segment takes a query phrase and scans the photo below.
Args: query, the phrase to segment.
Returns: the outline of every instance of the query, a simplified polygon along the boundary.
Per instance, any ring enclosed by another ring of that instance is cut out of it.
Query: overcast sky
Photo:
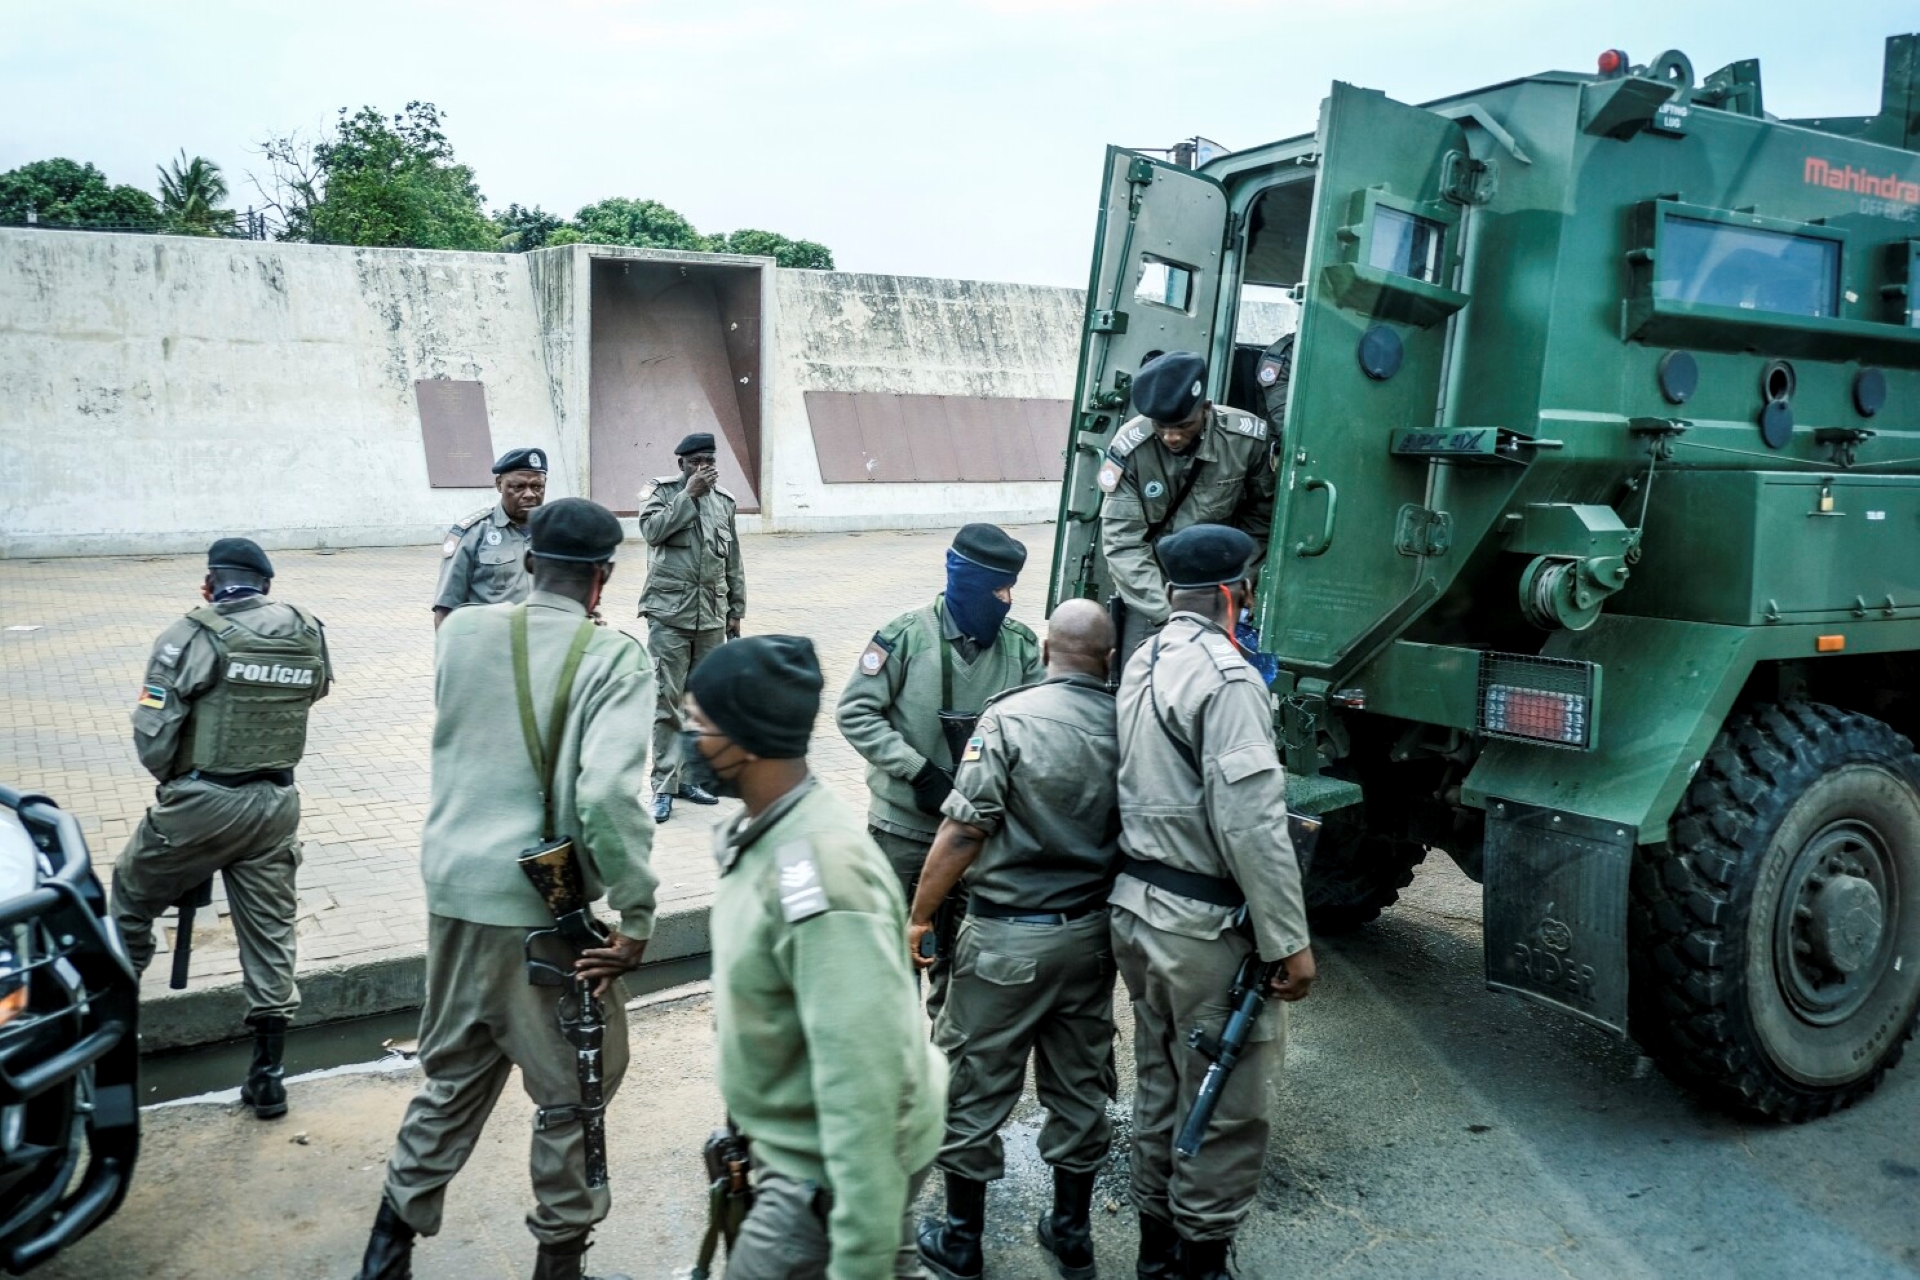
[[[0,0],[0,170],[53,154],[96,163],[114,180],[153,188],[155,164],[184,148],[220,162],[244,208],[258,141],[272,131],[322,131],[340,106],[438,103],[459,158],[474,167],[491,210],[517,200],[569,216],[584,203],[614,195],[661,200],[708,233],[752,226],[827,243],[842,269],[1084,285],[1104,144],[1163,146],[1198,132],[1237,148],[1311,130],[1329,81],[1340,78],[1414,102],[1551,68],[1588,69],[1601,49],[1618,44],[1643,63],[1670,46],[1687,52],[1701,75],[1741,57],[1761,57],[1767,108],[1782,116],[1875,112],[1885,36],[1920,27],[1915,0],[1752,0],[1600,0],[1582,5],[1495,0],[1352,0],[1180,3],[1127,0],[957,0],[947,3],[588,0],[341,0],[292,6],[278,0],[94,3],[83,0]]]

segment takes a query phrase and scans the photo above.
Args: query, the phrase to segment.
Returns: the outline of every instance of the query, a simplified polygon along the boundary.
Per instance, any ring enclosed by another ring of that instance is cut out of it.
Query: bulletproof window
[[[1137,302],[1184,312],[1190,311],[1194,273],[1189,267],[1147,254],[1142,261],[1141,272],[1133,294]]]
[[[1842,249],[1839,240],[1673,215],[1666,217],[1654,270],[1653,297],[1659,299],[1770,313],[1816,317],[1837,316]]]
[[[1446,228],[1441,223],[1383,205],[1376,205],[1367,265],[1402,276],[1432,284],[1440,284]]]

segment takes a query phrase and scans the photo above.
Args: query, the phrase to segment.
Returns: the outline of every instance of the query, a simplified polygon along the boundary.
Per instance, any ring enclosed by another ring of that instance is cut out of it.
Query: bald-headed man
[[[945,1138],[936,1163],[946,1177],[947,1217],[922,1226],[921,1258],[941,1276],[962,1280],[981,1276],[986,1184],[1005,1173],[999,1131],[1021,1096],[1029,1053],[1035,1058],[1037,1093],[1049,1116],[1038,1138],[1041,1155],[1054,1169],[1054,1210],[1039,1221],[1039,1241],[1070,1279],[1095,1274],[1088,1213],[1096,1174],[1112,1138],[1105,1108],[1114,1086],[1112,996],[1116,975],[1105,904],[1120,863],[1115,700],[1104,684],[1114,640],[1107,613],[1091,601],[1075,599],[1055,609],[1042,650],[1046,679],[989,700],[965,749],[912,905],[907,941],[916,964],[936,911],[964,874],[969,904],[956,941],[950,993],[935,1028],[935,1041],[949,1056],[952,1072]]]

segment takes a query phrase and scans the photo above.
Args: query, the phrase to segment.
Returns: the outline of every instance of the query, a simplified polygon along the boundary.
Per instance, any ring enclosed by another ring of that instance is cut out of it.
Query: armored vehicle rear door
[[[1302,676],[1335,679],[1431,599],[1435,591],[1425,568],[1431,545],[1402,535],[1403,508],[1423,509],[1429,468],[1418,458],[1392,455],[1396,432],[1434,429],[1442,390],[1449,317],[1467,302],[1457,288],[1464,225],[1461,184],[1472,181],[1464,129],[1453,120],[1338,82],[1323,107],[1318,138],[1322,152],[1302,287],[1303,297],[1287,412],[1281,484],[1261,592],[1262,644]]]
[[[1108,584],[1098,552],[1098,517],[1102,494],[1095,480],[1103,453],[1116,428],[1130,416],[1129,391],[1132,376],[1150,353],[1179,350],[1207,353],[1215,320],[1228,215],[1227,194],[1216,180],[1124,149],[1108,148],[1102,202],[1087,303],[1049,601],[1081,596],[1105,599]],[[1224,369],[1215,380],[1224,385]]]

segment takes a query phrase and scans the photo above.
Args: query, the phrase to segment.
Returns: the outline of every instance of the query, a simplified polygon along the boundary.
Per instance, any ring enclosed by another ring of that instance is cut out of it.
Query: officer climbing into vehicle
[[[468,604],[517,603],[527,598],[532,582],[525,564],[529,544],[528,515],[544,501],[548,465],[546,450],[520,447],[503,454],[492,467],[500,502],[477,511],[452,525],[442,546],[443,563],[432,611],[437,629],[452,611]]]
[[[655,667],[657,698],[652,745],[652,816],[657,823],[669,820],[675,798],[706,806],[718,803],[715,797],[680,776],[676,745],[681,722],[681,703],[690,669],[725,641],[739,636],[746,605],[744,569],[735,521],[736,499],[718,484],[715,437],[709,432],[687,435],[675,449],[681,474],[654,479],[642,491],[639,530],[648,547],[648,575],[638,611],[648,621],[648,647]]]
[[[1255,381],[1259,387],[1273,451],[1277,457],[1284,438],[1286,402],[1291,380],[1296,333],[1290,332],[1283,335],[1264,350],[1256,364]]]
[[[1122,661],[1167,620],[1166,579],[1153,554],[1162,537],[1201,523],[1227,524],[1248,534],[1257,546],[1249,572],[1256,572],[1267,542],[1276,485],[1272,430],[1262,418],[1206,399],[1207,363],[1192,352],[1167,352],[1148,361],[1131,382],[1131,398],[1138,415],[1116,430],[1096,479],[1105,496],[1101,511],[1101,547],[1117,593],[1118,645]]]
[[[159,780],[155,802],[136,829],[115,867],[112,910],[136,972],[144,972],[156,951],[151,924],[160,913],[218,872],[222,875],[235,928],[254,1049],[241,1097],[260,1119],[286,1114],[283,1057],[286,1029],[301,1000],[295,980],[299,803],[294,771],[304,755],[310,706],[329,692],[332,674],[322,622],[299,606],[268,599],[275,570],[265,552],[249,538],[227,537],[211,544],[201,591],[206,603],[167,628],[154,644],[133,716],[134,742],[142,764]]]

